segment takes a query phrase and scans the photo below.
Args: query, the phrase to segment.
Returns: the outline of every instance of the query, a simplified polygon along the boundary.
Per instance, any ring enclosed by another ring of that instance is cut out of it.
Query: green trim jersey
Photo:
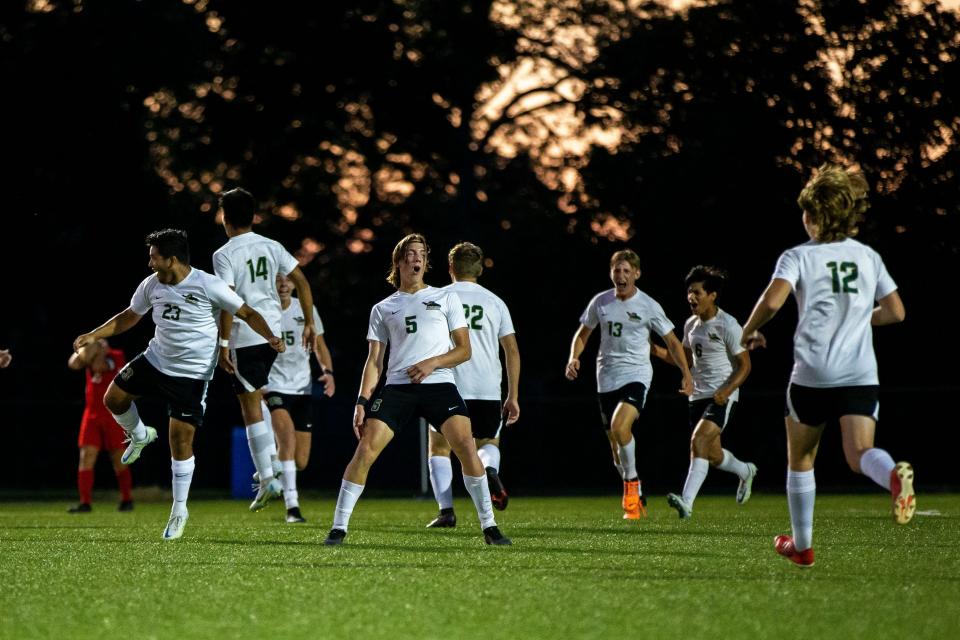
[[[666,316],[661,305],[648,295],[638,289],[635,294],[626,300],[618,300],[614,288],[595,295],[580,318],[580,323],[591,329],[600,326],[601,340],[597,358],[597,372],[598,392],[604,393],[616,390],[632,382],[640,382],[649,389],[653,374],[650,358],[650,331],[662,337],[674,330],[674,326]]]
[[[500,339],[515,332],[509,310],[503,300],[484,287],[474,282],[455,282],[441,289],[455,292],[460,298],[470,337],[472,355],[470,359],[454,368],[454,375],[457,387],[463,399],[492,400],[501,401],[502,366],[500,359]]]
[[[367,340],[377,341],[390,346],[390,356],[386,384],[409,384],[410,380],[406,373],[408,368],[431,357],[440,356],[450,351],[451,332],[467,326],[460,298],[456,292],[428,286],[412,294],[398,291],[374,306],[371,311]],[[421,384],[455,383],[453,370],[449,368],[436,368]]]
[[[736,356],[746,350],[741,346],[742,328],[736,319],[719,308],[715,316],[706,321],[701,320],[699,316],[693,315],[685,322],[683,334],[683,346],[691,350],[693,359],[693,366],[691,370],[694,386],[694,392],[690,397],[690,402],[711,398],[714,394],[729,378],[733,371]],[[736,401],[739,396],[739,388],[729,396],[729,401]]]
[[[275,335],[279,335],[280,327],[281,306],[276,287],[276,274],[289,275],[300,264],[280,243],[253,232],[249,232],[232,237],[212,255],[215,273],[237,292],[245,302],[262,316]],[[233,324],[230,342],[233,349],[267,343],[266,339],[255,332],[244,322],[237,317]]]
[[[218,313],[222,309],[234,315],[245,303],[224,281],[213,275],[193,267],[186,277],[176,285],[161,284],[155,273],[143,280],[137,288],[130,302],[130,309],[141,316],[152,310],[152,319],[156,327],[154,335],[143,354],[147,361],[159,371],[169,376],[208,380],[212,379],[218,356]]]
[[[286,309],[282,309],[280,331],[279,335],[285,344],[285,351],[277,355],[269,374],[266,391],[292,395],[310,395],[312,391],[312,380],[310,359],[313,349],[303,349],[302,339],[305,322],[299,301],[295,297]],[[318,335],[324,334],[323,326],[315,305],[312,309],[314,324]]]
[[[852,238],[830,243],[809,242],[787,250],[780,256],[773,275],[773,279],[783,279],[791,285],[799,307],[799,317],[794,339],[794,365],[790,381],[803,386],[823,387],[879,385],[877,363],[873,347],[871,318],[876,301],[894,292],[897,288],[878,252]]]

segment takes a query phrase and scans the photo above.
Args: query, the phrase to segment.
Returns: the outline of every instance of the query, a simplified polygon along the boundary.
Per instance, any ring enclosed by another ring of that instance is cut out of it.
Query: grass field
[[[305,500],[301,506],[310,523],[290,526],[281,521],[282,505],[276,502],[261,514],[248,513],[244,502],[194,500],[184,539],[172,543],[160,540],[169,505],[138,503],[135,513],[116,513],[103,501],[92,514],[68,516],[64,503],[6,503],[0,510],[0,638],[240,638],[633,638],[960,638],[960,495],[920,495],[920,514],[905,528],[888,519],[887,498],[879,494],[818,497],[815,534],[816,566],[802,570],[773,554],[772,536],[790,530],[784,496],[757,496],[742,508],[730,497],[701,497],[692,520],[680,521],[661,497],[651,498],[650,518],[637,523],[620,520],[618,497],[515,498],[498,522],[516,544],[508,548],[487,547],[482,541],[471,504],[458,500],[459,528],[441,531],[422,528],[436,512],[433,502],[395,499],[361,499],[345,546],[331,549],[320,545],[332,517],[333,500]]]

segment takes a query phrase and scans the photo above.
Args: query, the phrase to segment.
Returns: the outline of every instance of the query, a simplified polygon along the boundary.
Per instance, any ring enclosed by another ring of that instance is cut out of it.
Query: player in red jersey
[[[100,339],[82,348],[70,357],[67,365],[74,370],[86,370],[85,406],[78,441],[80,452],[77,478],[80,502],[69,509],[69,513],[83,513],[91,511],[92,491],[94,480],[94,469],[100,450],[105,449],[109,452],[120,490],[121,498],[118,511],[133,511],[133,503],[131,494],[132,478],[129,467],[120,461],[125,445],[125,434],[103,403],[104,394],[117,373],[127,363],[122,350],[111,348],[106,340]]]

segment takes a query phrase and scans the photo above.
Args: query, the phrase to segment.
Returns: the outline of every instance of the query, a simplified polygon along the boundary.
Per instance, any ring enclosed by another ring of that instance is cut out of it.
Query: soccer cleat
[[[640,480],[624,481],[624,492],[622,502],[622,506],[624,510],[623,519],[635,520],[647,516],[646,508],[646,498],[640,494]]]
[[[185,509],[182,513],[171,514],[163,534],[163,540],[173,540],[178,539],[183,535],[183,531],[188,518],[188,513]]]
[[[747,463],[749,470],[749,474],[746,480],[741,479],[738,486],[736,497],[737,503],[741,505],[746,503],[750,499],[752,491],[752,484],[757,473],[757,468],[755,464],[751,463]]]
[[[492,504],[498,510],[506,510],[508,503],[508,495],[499,477],[497,470],[492,467],[485,467]]]
[[[687,519],[691,517],[692,513],[692,506],[687,503],[681,496],[670,492],[667,496],[667,501],[670,506],[677,510],[680,519]]]
[[[129,512],[134,510],[134,504],[132,500],[124,500],[119,503],[117,510],[121,512]]]
[[[88,503],[80,503],[69,508],[68,509],[68,513],[74,514],[81,513],[90,513],[92,510],[92,506]]]
[[[912,466],[906,462],[899,462],[891,472],[891,479],[890,486],[893,505],[893,514],[895,521],[899,524],[908,524],[916,511],[916,501],[913,486],[914,472]]]
[[[287,523],[307,523],[306,519],[301,514],[299,507],[292,507],[287,509],[286,520]]]
[[[278,460],[271,460],[271,467],[273,471],[273,477],[278,479],[283,475],[283,470],[282,463]],[[258,471],[255,471],[252,475],[253,482],[258,485],[260,484],[260,475]]]
[[[131,432],[127,434],[127,438],[124,442],[129,443],[121,457],[121,462],[126,465],[130,465],[138,459],[144,447],[153,442],[157,439],[157,432],[155,428],[146,426],[146,437],[141,440],[136,440]]]
[[[436,518],[435,517],[425,528],[452,528],[456,527],[457,520],[453,508],[441,509]]]
[[[496,525],[483,529],[484,541],[489,545],[494,545],[503,546],[512,545],[511,539],[504,536],[500,531]]]
[[[329,533],[323,544],[329,546],[334,546],[342,544],[348,532],[340,529],[334,528]]]
[[[801,551],[796,550],[794,540],[791,536],[783,535],[777,535],[774,540],[776,552],[801,567],[809,567],[814,565],[814,551],[812,547]]]
[[[278,498],[282,493],[282,484],[275,478],[271,478],[267,483],[260,486],[257,495],[251,503],[249,509],[254,512],[258,512],[264,508],[270,500]]]

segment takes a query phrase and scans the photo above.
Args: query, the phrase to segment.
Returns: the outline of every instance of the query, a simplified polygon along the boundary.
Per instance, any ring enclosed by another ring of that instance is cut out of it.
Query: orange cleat
[[[647,512],[645,508],[646,502],[645,497],[640,495],[640,480],[624,481],[624,491],[622,501],[622,505],[624,512],[623,519],[637,520],[643,517],[647,517]]]

